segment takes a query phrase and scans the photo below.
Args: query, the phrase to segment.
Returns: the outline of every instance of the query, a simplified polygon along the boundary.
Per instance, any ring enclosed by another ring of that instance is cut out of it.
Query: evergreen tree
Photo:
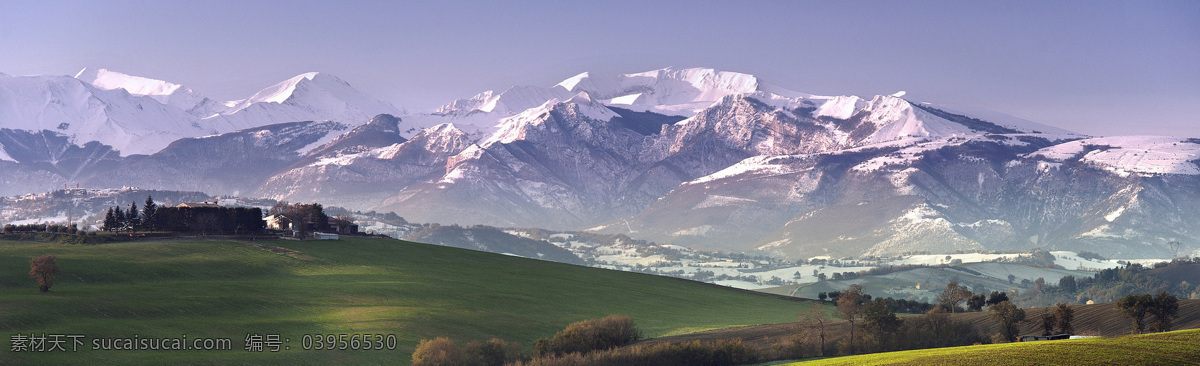
[[[113,208],[114,220],[114,232],[123,231],[127,223],[125,212],[119,206]]]
[[[141,221],[139,216],[139,212],[135,202],[133,202],[130,207],[126,214],[126,227],[128,231],[134,231],[141,226]]]
[[[142,209],[142,221],[143,227],[147,230],[156,230],[157,228],[154,220],[154,216],[157,211],[157,204],[153,201],[152,196],[148,196],[146,200]]]
[[[111,231],[109,232],[115,231],[117,226],[117,222],[114,211],[112,207],[111,207],[106,211],[106,215],[101,229],[105,231]]]

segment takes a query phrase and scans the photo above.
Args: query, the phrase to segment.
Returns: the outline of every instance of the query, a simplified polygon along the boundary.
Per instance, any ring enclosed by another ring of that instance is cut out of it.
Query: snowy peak
[[[243,100],[226,102],[221,110],[203,118],[205,123],[223,130],[237,130],[261,125],[265,121],[318,121],[327,120],[352,125],[359,125],[379,114],[403,115],[403,111],[388,103],[373,98],[353,88],[346,82],[336,77],[323,73],[312,72],[299,75],[264,89],[249,98]]]
[[[568,99],[574,94],[563,88],[559,87],[546,88],[525,86],[516,86],[497,94],[493,91],[486,91],[470,98],[456,100],[437,109],[434,114],[449,115],[463,115],[480,112],[485,113],[493,113],[499,116],[507,116],[540,106],[550,99]]]
[[[487,147],[497,143],[511,143],[518,140],[524,140],[529,134],[544,131],[550,133],[567,132],[563,130],[573,130],[595,122],[606,122],[619,116],[604,105],[595,101],[586,92],[581,92],[564,101],[554,98],[537,107],[528,109],[515,116],[501,120],[499,130],[480,145]]]
[[[328,158],[361,153],[377,148],[405,142],[404,138],[400,136],[398,126],[401,119],[387,114],[382,114],[372,118],[368,123],[359,126],[343,134],[332,134],[323,139],[317,141],[322,144],[310,151],[299,150],[306,155],[297,165],[306,165],[320,158]]]
[[[170,83],[165,81],[129,75],[104,69],[84,68],[73,77],[105,90],[124,89],[132,95],[169,96],[181,88],[181,85]]]
[[[81,146],[92,140],[111,146],[125,155],[155,153],[177,139],[231,132],[284,122],[333,120],[349,125],[360,125],[379,113],[402,114],[394,106],[367,96],[336,77],[315,73],[306,73],[265,89],[247,99],[222,104],[211,100],[181,85],[160,80],[130,75],[101,68],[85,68],[74,76],[25,76],[0,78],[0,119],[6,128],[30,131],[49,131],[66,136],[73,143]]]
[[[407,153],[411,154],[410,150],[420,151],[427,155],[424,160],[443,163],[450,157],[461,152],[471,144],[468,134],[448,123],[424,129],[407,142],[378,149],[374,154],[378,159],[391,160],[400,159]]]
[[[147,96],[163,104],[187,111],[194,109],[207,101],[205,97],[181,85],[160,80],[130,75],[101,68],[84,68],[73,77],[102,90],[123,90],[134,96]]]
[[[751,93],[759,91],[759,80],[753,75],[702,68],[692,68],[677,70],[665,68],[639,73],[610,76],[594,76],[589,73],[582,73],[561,82],[557,86],[573,92],[585,92],[606,103],[640,111],[652,111],[665,114],[690,116],[726,96],[741,93]]]
[[[323,73],[309,72],[294,77],[261,90],[249,98],[243,100],[227,102],[226,105],[232,109],[224,114],[233,114],[252,105],[262,103],[291,104],[316,103],[316,107],[326,107],[326,110],[344,111],[349,107],[360,105],[387,112],[397,113],[396,108],[388,103],[376,100],[360,92],[352,87],[346,82],[334,76]]]
[[[319,74],[316,72],[309,72],[294,77],[261,90],[249,98],[241,101],[238,101],[236,105],[259,103],[283,103],[293,96],[299,84],[305,81],[311,81]],[[334,79],[340,82],[340,79],[332,78]],[[235,108],[235,104],[230,106]]]
[[[838,96],[829,99],[818,107],[813,113],[813,117],[827,117],[844,120],[850,118],[859,111],[866,107],[866,101],[856,96]]]
[[[436,114],[467,114],[473,112],[498,113],[509,115],[542,105],[546,101],[552,99],[565,100],[581,92],[586,93],[601,103],[638,111],[651,111],[662,114],[690,116],[729,95],[760,91],[760,82],[753,75],[702,68],[677,69],[665,68],[639,73],[615,75],[596,75],[586,72],[573,76],[551,87],[514,87],[499,93],[488,91],[466,99],[457,100],[437,109]],[[800,94],[775,88],[771,90],[786,94]]]

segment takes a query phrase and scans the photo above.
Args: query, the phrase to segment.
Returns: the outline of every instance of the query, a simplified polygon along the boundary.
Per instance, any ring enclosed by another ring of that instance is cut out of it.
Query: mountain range
[[[906,100],[903,92],[869,97],[811,95],[767,84],[751,75],[714,69],[667,69],[634,74],[604,75],[579,74],[552,86],[486,91],[427,112],[408,112],[354,90],[348,83],[324,73],[305,73],[238,101],[216,102],[180,85],[98,69],[71,76],[0,76],[0,170],[4,196],[42,191],[73,182],[95,188],[130,186],[330,204],[360,210],[393,211],[413,222],[594,231],[714,250],[765,252],[792,258],[1039,248],[1096,252],[1109,257],[1166,257],[1168,241],[1197,242],[1200,217],[1200,139],[1153,136],[1090,137],[1000,114]]]

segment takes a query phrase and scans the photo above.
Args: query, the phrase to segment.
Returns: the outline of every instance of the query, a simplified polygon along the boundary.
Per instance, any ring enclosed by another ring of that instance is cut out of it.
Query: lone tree
[[[818,303],[814,302],[810,302],[809,309],[801,311],[797,314],[800,319],[810,321],[817,324],[817,328],[820,341],[820,356],[824,356],[825,346],[826,330],[825,326],[828,321],[831,320],[829,314],[825,311],[825,307]]]
[[[1131,319],[1136,333],[1142,333],[1145,328],[1145,324],[1144,319],[1154,305],[1155,302],[1152,296],[1148,294],[1136,295],[1131,294],[1121,298],[1115,304],[1116,308],[1120,310],[1125,317]]]
[[[850,323],[850,353],[854,355],[854,327],[855,323],[863,314],[863,294],[862,296],[863,287],[858,284],[853,284],[839,294],[837,305],[839,315]]]
[[[30,277],[34,279],[38,282],[40,292],[48,292],[53,283],[53,278],[61,272],[56,263],[56,257],[53,255],[44,255],[38,257],[32,258],[30,264],[31,268],[29,273]]]
[[[1073,332],[1072,322],[1074,317],[1074,309],[1065,303],[1058,303],[1054,311],[1054,316],[1056,320],[1058,329],[1060,334],[1072,334]]]
[[[1015,340],[1018,333],[1018,325],[1025,320],[1025,311],[1016,307],[1015,305],[1008,301],[1004,301],[989,308],[990,316],[995,320],[1000,323],[1003,334],[1009,341]]]

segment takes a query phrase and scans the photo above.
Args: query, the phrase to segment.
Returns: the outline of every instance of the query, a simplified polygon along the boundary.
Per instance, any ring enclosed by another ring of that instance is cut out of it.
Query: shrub
[[[461,351],[454,343],[451,339],[444,337],[438,337],[432,340],[422,340],[418,345],[412,355],[412,366],[455,366],[464,364]]]
[[[754,351],[739,340],[722,340],[705,342],[697,341],[674,343],[663,342],[644,344],[587,353],[575,352],[559,355],[547,355],[530,360],[526,365],[535,366],[596,366],[619,365],[659,365],[670,366],[711,365],[715,366],[748,364],[758,362],[759,358]]]
[[[523,358],[520,344],[513,342],[507,342],[498,338],[493,338],[485,342],[470,342],[464,348],[464,361],[471,365],[502,366],[506,364],[515,362]]]
[[[586,320],[570,324],[563,330],[557,333],[550,340],[540,339],[534,344],[534,355],[539,356],[551,354],[562,355],[575,352],[584,353],[592,351],[606,350],[630,344],[640,338],[640,333],[632,319],[627,316],[611,315],[603,318]]]

